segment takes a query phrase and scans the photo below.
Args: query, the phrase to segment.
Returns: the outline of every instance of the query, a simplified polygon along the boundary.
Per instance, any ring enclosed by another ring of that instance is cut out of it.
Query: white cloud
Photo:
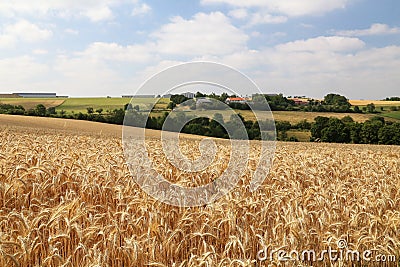
[[[251,35],[250,33],[251,37],[257,38],[263,35],[258,31],[253,31],[252,33],[251,31]]]
[[[124,46],[114,43],[95,42],[95,43],[90,44],[88,48],[82,52],[77,53],[77,55],[102,60],[118,61],[127,62],[147,62],[153,58],[151,52],[155,50],[154,45],[150,44],[144,45],[132,45]]]
[[[236,9],[229,11],[228,15],[236,19],[244,19],[248,17],[248,13],[246,9],[242,8],[238,9]]]
[[[68,94],[79,96],[91,95],[104,96],[112,94],[116,90],[120,90],[121,86],[121,78],[117,70],[113,69],[102,61],[95,58],[81,57],[76,57],[72,58],[64,56],[59,56],[54,63],[54,70],[59,78],[57,82],[57,90],[63,92],[68,92]]]
[[[43,49],[36,49],[32,51],[33,54],[38,55],[43,55],[48,54],[48,51]]]
[[[37,0],[33,1],[29,0],[15,0],[11,1],[0,1],[0,14],[10,17],[14,17],[20,15],[43,16],[72,17],[83,16],[95,22],[103,20],[108,20],[114,18],[112,9],[123,4],[136,5],[138,1],[136,0],[87,0],[83,1],[75,0]]]
[[[153,33],[152,37],[156,39],[157,47],[160,53],[180,55],[199,55],[210,54],[215,55],[228,54],[244,48],[249,37],[241,30],[232,25],[227,17],[223,14],[218,12],[208,14],[202,13],[198,13],[191,19],[187,20],[179,16],[172,18],[170,23],[162,26],[160,30]]]
[[[113,13],[109,6],[98,6],[98,7],[87,9],[89,10],[84,11],[84,13],[91,21],[96,22],[104,20],[109,20],[113,18]]]
[[[337,9],[341,9],[346,7],[346,5],[352,0],[301,0],[303,1],[295,0],[249,0],[245,1],[241,0],[201,0],[202,5],[221,4],[227,4],[236,7],[248,8],[253,7],[260,7],[267,8],[269,12],[274,12],[284,14],[290,16],[317,15],[320,15]]]
[[[0,34],[0,47],[8,47],[13,45],[19,41],[31,43],[42,41],[47,39],[52,36],[52,31],[45,29],[41,28],[38,26],[25,20],[20,20],[14,24],[10,24],[5,26]]]
[[[65,33],[73,35],[78,35],[79,33],[79,31],[74,29],[72,29],[68,28],[64,30]]]
[[[283,51],[332,51],[336,52],[343,51],[352,51],[361,49],[365,46],[364,42],[357,38],[353,38],[336,36],[330,36],[328,37],[322,36],[318,37],[305,40],[299,40],[278,45],[276,49]]]
[[[142,3],[142,4],[134,8],[131,13],[132,16],[138,16],[148,14],[150,11],[151,13],[152,8],[147,4],[146,3]]]
[[[395,95],[398,91],[398,84],[400,84],[400,46],[389,46],[381,48],[365,48],[349,53],[345,51],[353,46],[349,45],[345,48],[337,47],[331,50],[315,49],[320,46],[314,46],[306,51],[299,49],[282,49],[283,44],[272,48],[264,48],[258,51],[243,51],[217,58],[208,58],[234,67],[249,75],[265,92],[280,92],[290,95],[303,94],[314,97],[320,97],[333,90],[352,98],[378,99],[388,95]],[[293,47],[291,42],[289,48]]]
[[[337,35],[346,36],[362,36],[381,35],[400,34],[400,28],[398,27],[391,27],[385,24],[375,23],[377,24],[372,24],[370,28],[366,29],[352,30],[337,31],[333,32]]]
[[[8,58],[4,59],[0,59],[0,72],[2,76],[0,80],[0,88],[12,91],[23,90],[26,88],[32,89],[33,81],[39,79],[48,73],[49,67],[44,64],[39,63],[35,61],[33,57],[27,56],[20,56],[18,57]]]
[[[287,17],[283,16],[274,16],[270,14],[266,13],[265,13],[260,12],[252,14],[249,24],[248,25],[248,26],[252,26],[260,24],[276,24],[283,23],[287,21]]]

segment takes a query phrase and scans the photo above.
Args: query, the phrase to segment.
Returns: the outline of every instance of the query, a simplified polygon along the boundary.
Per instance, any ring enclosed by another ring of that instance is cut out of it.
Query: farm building
[[[194,98],[195,94],[191,92],[188,92],[180,94],[188,98]]]
[[[155,98],[155,95],[122,95],[122,98]]]
[[[297,105],[308,105],[309,103],[308,99],[304,98],[289,98],[289,100],[293,100],[296,106]]]
[[[27,98],[57,98],[56,93],[15,93],[13,94],[20,96],[18,97]]]
[[[225,102],[229,104],[230,103],[246,103],[246,99],[241,97],[230,97],[232,98],[227,98]]]

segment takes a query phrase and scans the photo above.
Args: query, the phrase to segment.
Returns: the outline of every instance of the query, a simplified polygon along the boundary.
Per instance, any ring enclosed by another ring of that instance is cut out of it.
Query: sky
[[[266,93],[282,93],[287,96],[302,95],[319,98],[329,93],[340,93],[351,99],[383,99],[387,96],[400,96],[400,1],[396,0],[224,0],[179,0],[173,1],[145,0],[15,0],[11,1],[0,1],[0,93],[21,92],[55,92],[59,95],[82,97],[91,96],[120,96],[124,94],[134,94],[144,81],[166,68],[182,63],[196,61],[209,61],[228,65],[247,75]],[[160,94],[163,89],[155,88],[148,94]]]

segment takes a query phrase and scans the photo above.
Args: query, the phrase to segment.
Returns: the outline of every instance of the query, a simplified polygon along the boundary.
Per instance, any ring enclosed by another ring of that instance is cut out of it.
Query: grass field
[[[394,119],[400,120],[400,111],[393,111],[391,112],[383,113],[382,116]]]
[[[130,102],[131,98],[68,98],[63,104],[57,107],[56,111],[64,110],[68,113],[74,112],[75,113],[81,112],[83,113],[87,113],[87,108],[92,107],[95,111],[101,108],[105,114],[109,110],[119,109],[124,107],[124,105]],[[132,100],[135,102],[132,104],[135,105],[134,103],[140,103],[140,108],[145,108],[147,104],[153,103],[156,100],[153,98],[140,98]],[[166,108],[167,104],[169,103],[169,99],[161,98],[159,102],[156,104],[155,108]]]
[[[26,110],[34,108],[35,106],[39,104],[43,104],[46,108],[52,107],[56,107],[62,104],[63,104],[66,99],[60,98],[0,98],[0,103],[5,104],[18,105],[22,105]]]
[[[50,118],[32,118],[16,125],[0,123],[0,266],[189,266],[285,266],[274,256],[272,261],[260,262],[257,256],[260,250],[267,249],[267,256],[273,250],[295,251],[314,250],[318,253],[329,248],[338,251],[338,241],[346,243],[346,248],[363,252],[370,249],[373,257],[379,254],[400,256],[400,147],[311,143],[278,143],[273,166],[262,186],[251,194],[247,189],[258,154],[257,149],[251,153],[249,164],[242,167],[245,171],[236,189],[215,203],[195,208],[178,208],[159,203],[144,193],[133,180],[124,160],[120,137],[97,134],[105,125],[82,122],[81,127],[87,127],[86,132],[71,126],[69,131],[55,129]],[[163,153],[160,140],[156,138],[147,140],[150,158],[154,163],[155,170],[182,185],[194,185],[208,181],[226,169],[229,154],[225,144],[217,143],[217,155],[209,168],[194,174],[181,171],[170,164]],[[326,254],[323,262],[310,262],[293,261],[287,266],[384,266],[381,262],[336,263],[329,260]],[[182,152],[192,154],[197,151],[198,141],[183,138],[180,144]],[[389,262],[386,266],[397,266],[397,262]],[[35,119],[48,119],[47,123]]]

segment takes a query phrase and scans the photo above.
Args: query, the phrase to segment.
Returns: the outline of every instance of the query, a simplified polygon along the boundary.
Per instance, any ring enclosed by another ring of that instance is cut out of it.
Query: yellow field
[[[1,104],[22,105],[26,110],[34,108],[35,106],[39,104],[43,104],[46,108],[52,107],[56,107],[64,103],[65,99],[53,98],[1,98],[0,101]]]
[[[338,118],[340,119],[346,116],[348,116],[352,117],[354,121],[360,122],[364,122],[372,117],[374,117],[369,114],[363,114],[345,113],[341,113],[319,112],[308,112],[278,111],[274,111],[273,114],[275,120],[278,121],[288,121],[292,123],[297,123],[305,119],[309,122],[314,122],[314,120],[317,116],[332,117]]]
[[[259,251],[266,248],[268,257],[273,250],[300,251],[313,249],[318,253],[329,248],[336,250],[338,241],[348,245],[341,250],[373,251],[371,257],[379,254],[400,257],[400,147],[390,146],[349,145],[304,143],[278,143],[273,167],[262,186],[253,194],[246,190],[253,169],[257,152],[251,153],[249,164],[236,189],[215,203],[197,208],[178,208],[159,203],[148,196],[135,184],[125,164],[118,127],[110,130],[108,135],[98,133],[105,125],[86,122],[86,132],[66,120],[66,127],[57,126],[50,120],[37,122],[35,117],[26,122],[20,121],[18,125],[0,123],[0,266],[232,266],[268,266],[271,261],[262,262],[258,260]],[[156,169],[178,183],[203,183],[222,171],[229,158],[223,141],[218,143],[219,152],[211,168],[194,175],[180,171],[168,163],[162,151],[159,139],[155,136],[147,141],[150,155],[157,162]],[[182,138],[181,149],[186,154],[195,154],[198,140]],[[351,266],[352,262],[331,262],[326,255],[323,262],[307,262],[315,266]],[[382,262],[370,261],[367,266],[385,266]],[[301,262],[293,261],[286,266],[298,266]],[[278,260],[276,251],[272,258],[276,266]],[[392,262],[386,266],[397,266]]]
[[[388,101],[370,100],[349,100],[350,104],[354,106],[365,106],[371,103],[372,103],[376,106],[400,106],[400,101]]]

